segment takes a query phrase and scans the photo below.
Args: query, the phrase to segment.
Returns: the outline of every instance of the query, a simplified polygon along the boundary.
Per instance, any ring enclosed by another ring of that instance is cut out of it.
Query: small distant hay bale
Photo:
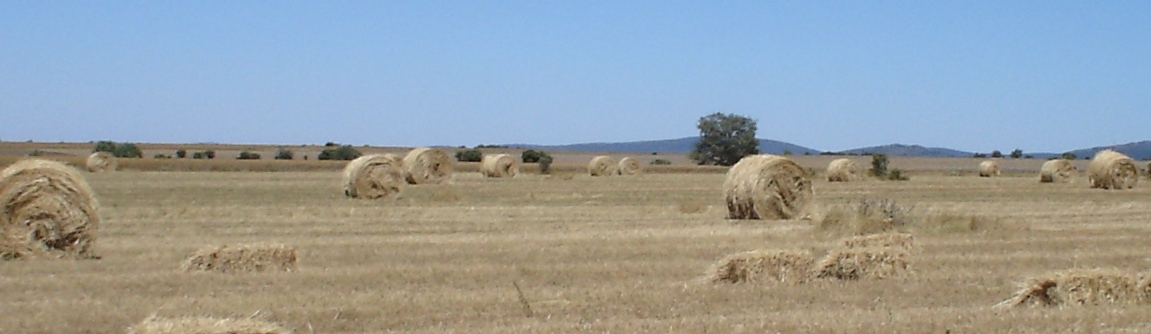
[[[151,316],[139,324],[129,328],[128,334],[290,334],[290,331],[276,324],[255,319],[239,319],[204,317],[187,317],[167,318]]]
[[[813,257],[809,252],[801,250],[756,250],[728,255],[719,261],[709,269],[705,281],[712,283],[719,282],[735,283],[746,282],[765,282],[800,283],[806,282],[811,276],[811,269],[815,261]]]
[[[1048,160],[1041,166],[1040,177],[1040,183],[1052,183],[1056,182],[1065,183],[1069,181],[1074,176],[1076,169],[1069,160],[1063,159]]]
[[[453,166],[451,158],[441,150],[425,147],[413,149],[404,157],[402,162],[406,181],[410,184],[440,184],[449,180],[453,172]]]
[[[827,178],[829,182],[848,182],[858,179],[860,168],[856,162],[850,159],[844,158],[840,158],[832,161],[829,165],[827,171]]]
[[[95,152],[88,157],[86,163],[86,169],[90,172],[96,173],[99,172],[108,172],[115,171],[118,166],[117,158],[108,152]]]
[[[1121,153],[1111,150],[1104,150],[1097,153],[1089,164],[1088,170],[1088,174],[1092,188],[1113,189],[1117,190],[1134,188],[1138,180],[1138,169],[1131,158]]]
[[[883,233],[870,235],[850,237],[842,239],[841,243],[844,248],[895,248],[910,251],[914,249],[914,237],[908,233]]]
[[[979,177],[985,177],[1000,176],[1000,168],[999,164],[995,161],[991,160],[987,160],[979,163]]]
[[[226,273],[237,272],[254,272],[275,271],[288,272],[295,271],[297,267],[297,254],[295,248],[280,244],[243,244],[235,246],[224,245],[204,247],[185,260],[181,269],[186,272],[197,271],[214,271]]]
[[[1075,269],[1056,273],[1050,276],[1028,279],[1012,297],[996,305],[996,307],[1099,305],[1106,304],[1139,304],[1148,302],[1148,281],[1139,279],[1134,275],[1111,269]]]
[[[638,160],[630,157],[625,157],[619,160],[618,165],[617,171],[618,175],[626,176],[637,175],[642,173],[642,166]]]
[[[813,195],[812,185],[805,170],[799,165],[786,157],[771,155],[751,155],[743,158],[729,169],[723,186],[728,212],[727,219],[762,219],[773,220],[802,218],[807,214]]]
[[[481,173],[486,177],[496,178],[509,177],[514,177],[518,175],[520,171],[520,160],[508,154],[499,154],[495,155],[485,155],[481,162]]]
[[[0,258],[9,259],[32,257],[55,258],[97,258],[92,252],[97,230],[100,224],[99,206],[90,187],[78,170],[58,162],[38,159],[26,159],[10,165],[0,173],[0,228],[4,234],[0,244]]]
[[[831,278],[843,280],[882,279],[904,275],[909,269],[908,251],[896,248],[869,247],[870,248],[849,248],[833,249],[816,265],[814,270],[817,278]]]
[[[608,156],[596,156],[588,163],[588,171],[591,176],[609,176],[617,174],[617,167],[615,160]]]
[[[402,162],[398,156],[391,154],[374,154],[362,156],[351,161],[344,167],[343,174],[344,192],[347,197],[373,199],[394,196],[400,192],[402,186],[405,182],[403,174]]]

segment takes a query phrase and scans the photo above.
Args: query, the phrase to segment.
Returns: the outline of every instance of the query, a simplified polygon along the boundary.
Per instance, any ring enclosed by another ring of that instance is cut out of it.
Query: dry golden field
[[[103,220],[95,250],[103,259],[80,261],[19,260],[0,263],[0,333],[121,333],[150,315],[173,316],[255,317],[279,323],[299,333],[371,333],[394,332],[459,333],[642,332],[665,333],[1050,333],[1054,332],[1131,333],[1151,331],[1151,306],[1111,306],[999,309],[990,307],[1009,297],[1025,279],[1069,268],[1114,268],[1151,274],[1151,182],[1145,179],[1132,191],[1089,190],[1083,176],[1068,184],[1040,184],[1036,174],[1042,160],[1005,160],[1003,178],[975,178],[976,159],[892,158],[892,167],[910,170],[911,181],[831,183],[815,176],[816,219],[828,207],[867,198],[886,198],[917,210],[979,217],[984,224],[973,230],[913,231],[920,250],[912,256],[912,273],[907,277],[868,281],[817,281],[805,284],[703,284],[698,280],[715,261],[731,253],[757,249],[804,249],[821,256],[837,239],[813,228],[814,221],[727,221],[721,195],[722,170],[669,169],[636,177],[593,178],[581,173],[577,162],[562,166],[560,174],[547,176],[532,173],[513,179],[485,179],[473,170],[456,174],[451,185],[407,186],[396,200],[356,200],[343,197],[338,163],[301,171],[253,172],[140,171],[131,169],[113,173],[85,174],[101,202]],[[279,241],[297,248],[300,266],[297,272],[232,274],[180,272],[181,261],[205,245]],[[820,169],[834,157],[795,157],[806,167]]]

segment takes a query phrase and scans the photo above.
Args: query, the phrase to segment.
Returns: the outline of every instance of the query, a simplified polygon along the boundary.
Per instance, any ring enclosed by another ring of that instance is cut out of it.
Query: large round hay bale
[[[374,154],[359,157],[348,163],[343,171],[344,191],[346,196],[356,198],[366,198],[371,199],[394,196],[400,192],[401,186],[405,183],[401,161],[398,156],[391,154]]]
[[[1138,169],[1131,158],[1121,153],[1111,150],[1104,150],[1097,153],[1089,165],[1088,170],[1088,174],[1092,188],[1115,189],[1126,189],[1133,188],[1136,184],[1138,180]]]
[[[979,163],[979,177],[989,177],[996,176],[1000,175],[1000,168],[999,164],[995,161],[991,160],[987,160]]]
[[[629,176],[630,175],[637,175],[642,173],[642,166],[638,160],[630,157],[625,157],[620,159],[618,164],[617,173],[619,175]]]
[[[596,156],[588,163],[588,171],[591,176],[607,176],[616,175],[618,167],[613,159],[608,156]]]
[[[514,177],[518,175],[520,171],[520,160],[508,154],[498,154],[494,155],[485,155],[481,162],[481,173],[486,177],[498,178],[505,177]]]
[[[115,171],[118,166],[117,158],[108,152],[95,152],[89,156],[86,162],[86,169],[90,172],[100,172]]]
[[[729,219],[791,219],[800,218],[806,215],[813,196],[812,185],[804,169],[789,158],[771,155],[751,155],[743,158],[728,171],[723,187],[725,194]]]
[[[1040,177],[1040,183],[1048,183],[1059,182],[1064,183],[1069,181],[1074,176],[1076,169],[1069,160],[1063,159],[1048,160],[1041,166]]]
[[[827,178],[829,182],[846,182],[858,179],[860,169],[857,163],[851,159],[843,158],[833,160],[829,165],[827,172]]]
[[[405,156],[402,161],[404,172],[404,177],[409,184],[438,184],[443,183],[449,180],[453,172],[453,166],[451,158],[447,154],[440,150],[432,148],[424,147],[414,149]]]
[[[0,243],[0,258],[9,259],[27,257],[73,258],[95,258],[92,250],[100,220],[98,212],[99,206],[90,187],[77,170],[55,161],[35,159],[26,159],[11,165],[0,173],[0,227],[3,233]]]

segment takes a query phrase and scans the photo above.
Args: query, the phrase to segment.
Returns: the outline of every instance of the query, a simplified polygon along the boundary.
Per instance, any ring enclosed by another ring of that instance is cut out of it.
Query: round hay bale
[[[1133,188],[1136,184],[1138,180],[1138,169],[1131,158],[1121,153],[1111,150],[1104,150],[1097,153],[1089,164],[1088,173],[1092,188],[1115,189],[1126,189]]]
[[[588,171],[591,176],[609,176],[617,174],[617,166],[615,161],[610,156],[596,156],[588,163]]]
[[[979,163],[979,177],[989,177],[996,176],[1000,175],[1000,168],[999,164],[995,161],[991,160],[987,160]]]
[[[35,159],[27,159],[12,164],[0,173],[0,227],[3,233],[3,239],[0,243],[0,258],[9,259],[28,257],[72,258],[96,258],[92,251],[100,221],[98,203],[86,181],[77,170],[55,161]]]
[[[440,184],[449,180],[453,172],[452,158],[441,150],[425,147],[413,149],[402,160],[405,180],[410,184]]]
[[[481,162],[481,173],[486,177],[498,178],[505,177],[514,177],[518,175],[520,171],[520,160],[508,154],[498,154],[494,155],[485,155]]]
[[[347,197],[373,199],[385,197],[391,197],[399,193],[402,186],[405,182],[400,158],[392,154],[374,154],[359,157],[348,163],[343,171],[344,180],[344,192]]]
[[[628,176],[633,175],[637,175],[642,173],[642,166],[638,160],[630,157],[625,157],[619,160],[617,171],[618,175]]]
[[[97,172],[106,172],[115,171],[118,166],[117,158],[108,152],[95,152],[89,156],[86,162],[86,169],[90,172],[96,173]]]
[[[1066,183],[1072,178],[1077,170],[1071,163],[1069,160],[1063,159],[1048,160],[1041,166],[1040,177],[1040,183],[1051,183],[1055,182]]]
[[[751,155],[743,158],[728,171],[723,187],[725,195],[729,219],[792,219],[804,217],[807,213],[813,196],[812,184],[803,168],[789,158],[771,155]]]
[[[829,165],[827,172],[827,178],[829,182],[846,182],[855,180],[859,178],[859,173],[860,169],[857,163],[851,159],[843,158],[833,160]]]

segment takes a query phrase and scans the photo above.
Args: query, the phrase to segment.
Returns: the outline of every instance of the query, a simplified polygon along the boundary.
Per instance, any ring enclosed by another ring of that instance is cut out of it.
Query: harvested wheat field
[[[259,172],[142,172],[131,169],[84,175],[100,203],[99,260],[21,260],[0,262],[0,333],[123,333],[146,326],[176,326],[179,319],[248,319],[251,315],[292,333],[870,333],[1134,333],[1151,331],[1146,303],[1103,304],[1089,307],[993,307],[1021,289],[1019,283],[1076,268],[1112,268],[1136,275],[1151,272],[1147,235],[1151,235],[1151,186],[1114,191],[1036,183],[1035,176],[1042,160],[1014,159],[1004,163],[1005,173],[993,179],[970,177],[975,159],[892,159],[892,165],[912,176],[910,181],[827,182],[825,178],[812,178],[814,208],[859,201],[862,197],[886,199],[913,209],[907,223],[892,224],[898,231],[912,234],[915,251],[907,253],[907,272],[881,279],[813,279],[801,284],[774,284],[770,277],[737,284],[698,282],[719,259],[753,249],[797,250],[820,262],[843,246],[846,236],[815,231],[818,220],[728,220],[722,188],[726,174],[709,168],[685,173],[645,172],[644,177],[594,178],[584,172],[586,160],[573,160],[565,177],[542,176],[529,169],[516,178],[492,179],[475,172],[455,174],[452,183],[431,187],[406,187],[400,197],[385,201],[350,200],[337,190],[343,178],[338,165],[323,171]],[[289,244],[300,256],[294,271],[187,273],[179,265],[205,245],[234,245],[267,241]],[[832,157],[795,157],[803,169],[823,169]],[[864,254],[826,265],[830,276]],[[915,225],[919,213],[931,213],[933,226]]]

